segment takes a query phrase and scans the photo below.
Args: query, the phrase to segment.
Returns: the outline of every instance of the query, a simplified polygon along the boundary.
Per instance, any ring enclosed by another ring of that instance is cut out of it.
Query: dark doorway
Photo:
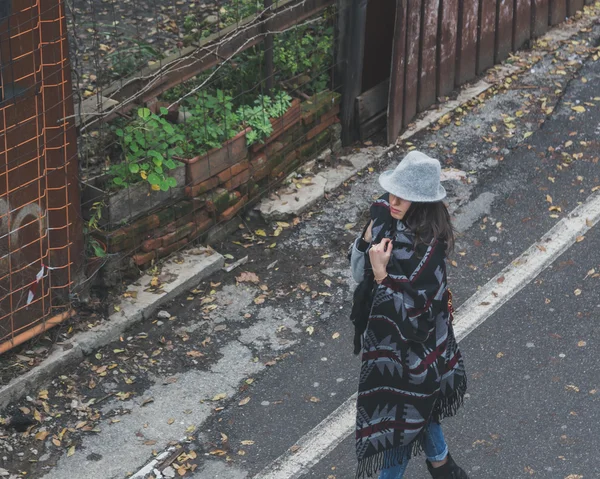
[[[367,7],[367,14],[365,32],[365,42],[363,63],[362,86],[361,94],[375,87],[381,83],[389,79],[393,44],[396,7],[396,0],[369,0]]]

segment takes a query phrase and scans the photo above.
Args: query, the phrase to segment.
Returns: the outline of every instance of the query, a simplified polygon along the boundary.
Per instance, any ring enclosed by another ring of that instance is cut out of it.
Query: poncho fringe
[[[361,479],[365,477],[372,477],[381,470],[390,468],[402,463],[406,457],[412,457],[420,455],[425,451],[423,445],[426,429],[423,429],[414,441],[407,446],[402,446],[392,449],[383,451],[359,462],[356,473],[356,479]],[[464,396],[467,390],[467,380],[466,376],[462,383],[452,396],[439,398],[432,414],[432,419],[439,423],[443,418],[453,417],[464,404]]]

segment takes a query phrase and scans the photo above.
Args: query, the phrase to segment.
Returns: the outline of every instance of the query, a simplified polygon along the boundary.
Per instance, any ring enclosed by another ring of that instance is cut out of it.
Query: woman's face
[[[389,194],[390,212],[392,217],[398,220],[402,220],[406,214],[412,203],[410,201],[402,199],[391,194]]]

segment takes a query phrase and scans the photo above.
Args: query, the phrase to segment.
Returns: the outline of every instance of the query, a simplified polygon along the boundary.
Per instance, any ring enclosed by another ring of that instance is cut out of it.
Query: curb
[[[31,390],[39,388],[53,378],[59,371],[80,361],[95,350],[119,338],[123,332],[144,319],[150,318],[161,306],[223,267],[225,258],[209,247],[192,249],[183,253],[182,259],[175,262],[173,258],[163,265],[159,279],[161,283],[160,294],[147,291],[151,286],[152,276],[147,274],[141,277],[135,286],[130,286],[127,291],[137,298],[123,298],[118,306],[119,311],[109,317],[106,322],[87,331],[76,335],[53,352],[35,368],[14,379],[0,389],[0,409],[4,409],[9,404],[22,398]]]

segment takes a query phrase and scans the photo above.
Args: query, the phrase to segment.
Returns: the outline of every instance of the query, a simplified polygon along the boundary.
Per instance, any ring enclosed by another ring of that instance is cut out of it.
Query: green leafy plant
[[[185,153],[195,155],[206,154],[210,149],[220,147],[223,143],[237,134],[241,129],[239,117],[235,111],[232,97],[221,90],[217,90],[214,96],[205,91],[198,94],[188,102],[189,106],[184,112],[190,113],[182,127],[186,140]]]
[[[87,246],[89,253],[96,257],[101,258],[106,257],[106,248],[102,246],[98,240],[90,235],[91,232],[99,230],[99,222],[102,217],[102,211],[106,204],[102,201],[98,201],[93,203],[90,209],[90,217],[84,227],[84,233],[87,237]]]
[[[183,154],[182,144],[185,138],[180,132],[176,125],[172,125],[164,117],[169,111],[165,108],[161,108],[160,115],[154,114],[147,108],[140,108],[137,112],[137,118],[122,128],[117,128],[115,133],[120,140],[125,160],[111,166],[109,172],[112,176],[113,183],[118,187],[126,187],[131,184],[146,180],[151,186],[152,190],[156,191],[160,190],[166,191],[177,185],[176,179],[167,175],[168,171],[176,168],[180,164],[173,158]]]
[[[106,257],[107,252],[106,254],[105,248],[103,248],[98,240],[94,238],[90,238],[88,242],[89,247],[91,251],[95,257],[102,258]]]
[[[253,128],[247,135],[247,143],[251,145],[257,142],[262,141],[272,134],[273,128],[270,119],[281,117],[290,108],[293,99],[285,92],[277,92],[272,98],[265,95],[261,95],[255,100],[254,105],[249,105],[243,106],[239,109],[238,114],[244,124]]]

